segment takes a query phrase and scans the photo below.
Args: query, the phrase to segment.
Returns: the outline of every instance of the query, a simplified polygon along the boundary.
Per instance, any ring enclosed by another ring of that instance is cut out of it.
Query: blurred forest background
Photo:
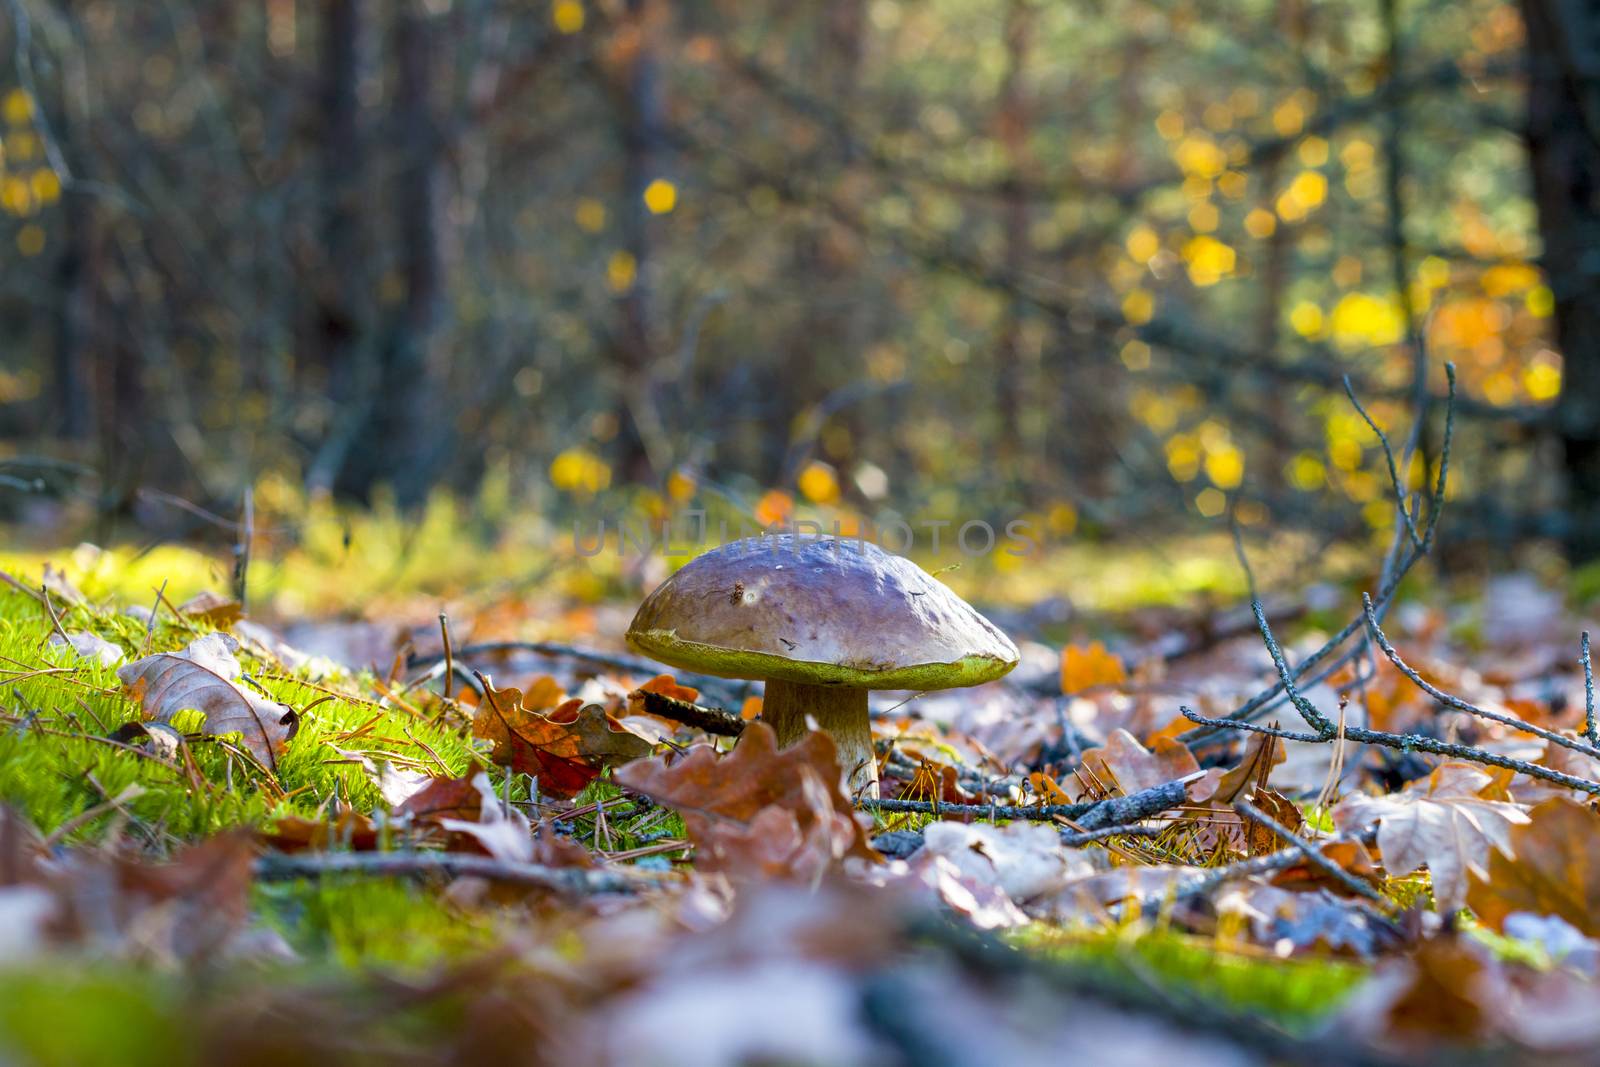
[[[1401,431],[1420,402],[1429,412],[1409,476],[1419,485],[1440,451],[1446,361],[1457,363],[1462,394],[1449,535],[1483,544],[1549,537],[1580,562],[1600,554],[1600,9],[1550,0],[1131,0],[1116,4],[1027,0],[702,0],[207,0],[5,0],[0,5],[0,237],[9,263],[0,290],[0,514],[41,525],[73,515],[180,528],[201,508],[233,516],[251,483],[413,506],[435,492],[496,492],[546,514],[631,492],[667,509],[717,491],[773,518],[797,501],[847,514],[1038,515],[1052,536],[1173,530],[1231,515],[1244,525],[1388,539],[1396,514],[1378,441],[1342,393],[1346,373],[1380,424]]]

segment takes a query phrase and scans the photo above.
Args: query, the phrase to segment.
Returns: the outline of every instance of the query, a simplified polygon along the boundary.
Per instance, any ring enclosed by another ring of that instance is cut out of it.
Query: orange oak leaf
[[[1126,671],[1120,659],[1108,652],[1102,642],[1096,641],[1086,646],[1070,645],[1063,649],[1060,674],[1062,693],[1071,695],[1099,686],[1112,686],[1124,684],[1127,679]]]

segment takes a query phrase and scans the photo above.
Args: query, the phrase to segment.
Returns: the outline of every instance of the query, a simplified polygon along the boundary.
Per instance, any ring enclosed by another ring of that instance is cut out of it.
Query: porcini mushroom
[[[852,790],[876,796],[877,768],[872,747],[867,693],[872,689],[933,690],[976,685],[1003,676],[1018,663],[1018,650],[1009,638],[967,603],[911,561],[868,542],[787,534],[738,540],[696,557],[655,589],[641,605],[625,637],[632,648],[666,664],[709,675],[765,681],[762,719],[774,729],[781,747],[805,737],[808,716],[833,737]]]

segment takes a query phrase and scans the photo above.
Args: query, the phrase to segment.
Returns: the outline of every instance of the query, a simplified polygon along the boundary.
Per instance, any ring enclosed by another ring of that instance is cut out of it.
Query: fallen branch
[[[1068,847],[1077,847],[1114,837],[1123,836],[1146,837],[1155,836],[1165,831],[1166,827],[1158,827],[1139,824],[1131,825],[1119,825],[1106,826],[1099,829],[1081,832],[1063,831],[1060,836],[1061,844]]]
[[[1438,475],[1428,496],[1428,521],[1419,545],[1398,537],[1384,568],[1384,576],[1374,597],[1377,615],[1382,618],[1404,578],[1418,562],[1430,552],[1436,536],[1447,484],[1457,401],[1456,367],[1447,361],[1445,368],[1449,385]],[[1281,669],[1280,680],[1217,720],[1206,720],[1207,729],[1188,732],[1179,739],[1193,747],[1227,736],[1232,723],[1250,722],[1273,711],[1289,698]],[[1289,674],[1290,681],[1299,682],[1365,626],[1365,615],[1357,615],[1322,645],[1303,659]],[[1305,683],[1313,687],[1365,653],[1368,646],[1364,640],[1335,657]],[[1260,630],[1265,628],[1264,612],[1257,598],[1252,597],[1252,608]],[[1407,530],[1415,529],[1415,517],[1408,514]],[[1404,489],[1396,489],[1400,500],[1404,500]]]
[[[1561,772],[1474,746],[1450,742],[1419,734],[1399,734],[1348,725],[1340,732],[1300,691],[1264,616],[1258,618],[1264,642],[1272,655],[1284,691],[1290,703],[1313,730],[1309,732],[1289,731],[1228,719],[1211,719],[1199,715],[1186,706],[1179,709],[1184,716],[1199,725],[1230,731],[1263,733],[1283,739],[1311,743],[1330,743],[1340,739],[1396,749],[1406,753],[1418,751],[1506,769],[1595,796],[1600,796],[1600,783]]]
[[[1063,817],[1076,821],[1086,833],[1109,827],[1134,823],[1174,808],[1186,800],[1185,780],[1176,780],[1125,796],[1073,804],[1022,806],[967,804],[885,799],[861,799],[855,805],[862,810],[902,813],[941,815],[970,815],[993,819],[1052,821]]]
[[[379,876],[424,876],[441,874],[453,877],[469,876],[572,895],[632,894],[658,883],[645,873],[550,867],[541,864],[506,862],[487,856],[438,852],[333,852],[288,855],[273,853],[256,859],[255,876],[264,881],[322,877],[326,875],[352,873]]]

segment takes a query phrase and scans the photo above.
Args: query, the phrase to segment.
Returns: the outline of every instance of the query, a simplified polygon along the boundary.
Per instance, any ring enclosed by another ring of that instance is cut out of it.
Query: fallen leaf
[[[493,741],[492,762],[538,778],[541,790],[557,797],[573,797],[607,768],[648,756],[654,750],[650,741],[625,729],[600,706],[570,699],[544,714],[539,709],[552,695],[553,680],[541,678],[527,695],[517,688],[496,689],[486,684],[484,698],[473,715],[473,736]]]
[[[844,788],[833,741],[825,732],[811,732],[797,744],[780,751],[770,726],[756,722],[747,728],[730,754],[720,756],[711,745],[695,745],[681,759],[665,756],[632,764],[617,771],[618,782],[680,812],[693,842],[707,844],[712,866],[721,858],[734,859],[738,847],[722,824],[749,827],[767,809],[776,807],[792,815],[799,838],[790,837],[788,858],[796,862],[822,852],[832,860],[848,854],[876,860]],[[766,815],[766,827],[773,828],[782,820]]]
[[[629,711],[634,714],[641,714],[645,712],[640,694],[647,693],[655,693],[671,699],[687,703],[695,703],[699,696],[699,690],[678,684],[671,674],[661,674],[635,689],[629,695]]]
[[[205,714],[204,732],[214,737],[239,732],[247,749],[270,770],[277,771],[276,754],[298,729],[298,713],[246,690],[234,681],[243,674],[234,653],[240,646],[230,635],[215,633],[198,638],[181,651],[151,655],[118,669],[126,693],[140,703],[143,714],[153,721],[168,722],[181,711],[192,710]]]
[[[478,820],[483,801],[482,795],[474,784],[475,775],[470,774],[457,778],[435,777],[395,808],[395,815],[409,816],[419,824],[437,824],[441,819]]]
[[[201,591],[178,606],[179,613],[189,618],[198,620],[220,629],[228,627],[243,617],[243,607],[238,601],[210,591]]]
[[[478,819],[472,821],[442,817],[438,821],[441,828],[469,839],[483,852],[505,862],[520,863],[535,863],[561,867],[592,867],[592,860],[587,850],[571,839],[542,828],[538,835],[534,835],[529,819],[514,807],[505,806],[496,795],[486,772],[477,772],[471,783],[480,798]]]
[[[1498,986],[1492,962],[1486,959],[1481,949],[1457,937],[1441,937],[1423,942],[1413,954],[1381,966],[1376,976],[1348,1000],[1340,1012],[1341,1024],[1357,1032],[1375,1032],[1391,1043],[1421,1046],[1441,1038],[1463,1043],[1488,1037],[1494,1029],[1492,1014],[1493,989]]]
[[[1096,641],[1086,646],[1070,645],[1063,648],[1060,673],[1062,693],[1072,695],[1099,686],[1112,686],[1124,684],[1127,679],[1126,671],[1120,659],[1107,651],[1103,643]]]
[[[68,647],[78,658],[108,667],[114,667],[121,663],[125,657],[122,648],[94,634],[82,631],[67,631],[64,641],[61,634],[51,634],[48,644],[54,647]]]
[[[124,724],[110,735],[112,740],[142,748],[154,755],[171,760],[178,758],[184,739],[182,733],[169,725],[163,723],[131,721]]]
[[[1131,794],[1201,772],[1198,762],[1187,747],[1174,739],[1162,738],[1147,750],[1129,731],[1118,729],[1112,732],[1104,746],[1085,751],[1076,777],[1077,795],[1111,795],[1117,792]],[[1222,774],[1220,770],[1214,769],[1204,777],[1190,783],[1188,789],[1191,800],[1200,801],[1211,797]],[[1074,791],[1069,781],[1068,792]]]
[[[362,813],[346,810],[333,819],[315,820],[297,816],[285,816],[274,822],[269,829],[261,832],[258,837],[262,844],[277,851],[289,853],[310,850],[322,851],[327,850],[374,851],[380,846],[380,834],[371,819]]]
[[[1058,830],[1049,824],[1016,821],[1000,827],[988,824],[966,824],[942,821],[924,827],[924,852],[943,857],[968,878],[998,887],[1019,904],[1058,890],[1072,880],[1093,873],[1087,857],[1062,847]]]
[[[65,571],[47,562],[43,566],[43,587],[53,598],[74,605],[85,604],[87,599],[66,574]]]
[[[1490,855],[1486,871],[1475,872],[1467,901],[1479,918],[1497,930],[1504,930],[1507,918],[1515,913],[1558,917],[1588,936],[1600,935],[1600,819],[1589,808],[1555,797],[1533,809],[1526,823],[1511,828],[1506,850]]]
[[[1381,796],[1349,794],[1333,810],[1334,823],[1345,833],[1361,833],[1377,823],[1377,841],[1385,869],[1393,876],[1402,876],[1426,865],[1431,873],[1435,902],[1441,913],[1449,914],[1465,906],[1469,874],[1486,875],[1491,847],[1509,853],[1511,828],[1528,821],[1525,805],[1485,799],[1479,794],[1493,783],[1492,775],[1470,764],[1446,761],[1425,778],[1408,783],[1400,793]]]
[[[1359,907],[1324,890],[1296,892],[1252,880],[1229,882],[1218,894],[1214,905],[1219,916],[1236,915],[1248,921],[1253,941],[1280,951],[1285,945],[1296,950],[1321,949],[1370,959],[1401,945],[1401,939],[1393,929]]]

